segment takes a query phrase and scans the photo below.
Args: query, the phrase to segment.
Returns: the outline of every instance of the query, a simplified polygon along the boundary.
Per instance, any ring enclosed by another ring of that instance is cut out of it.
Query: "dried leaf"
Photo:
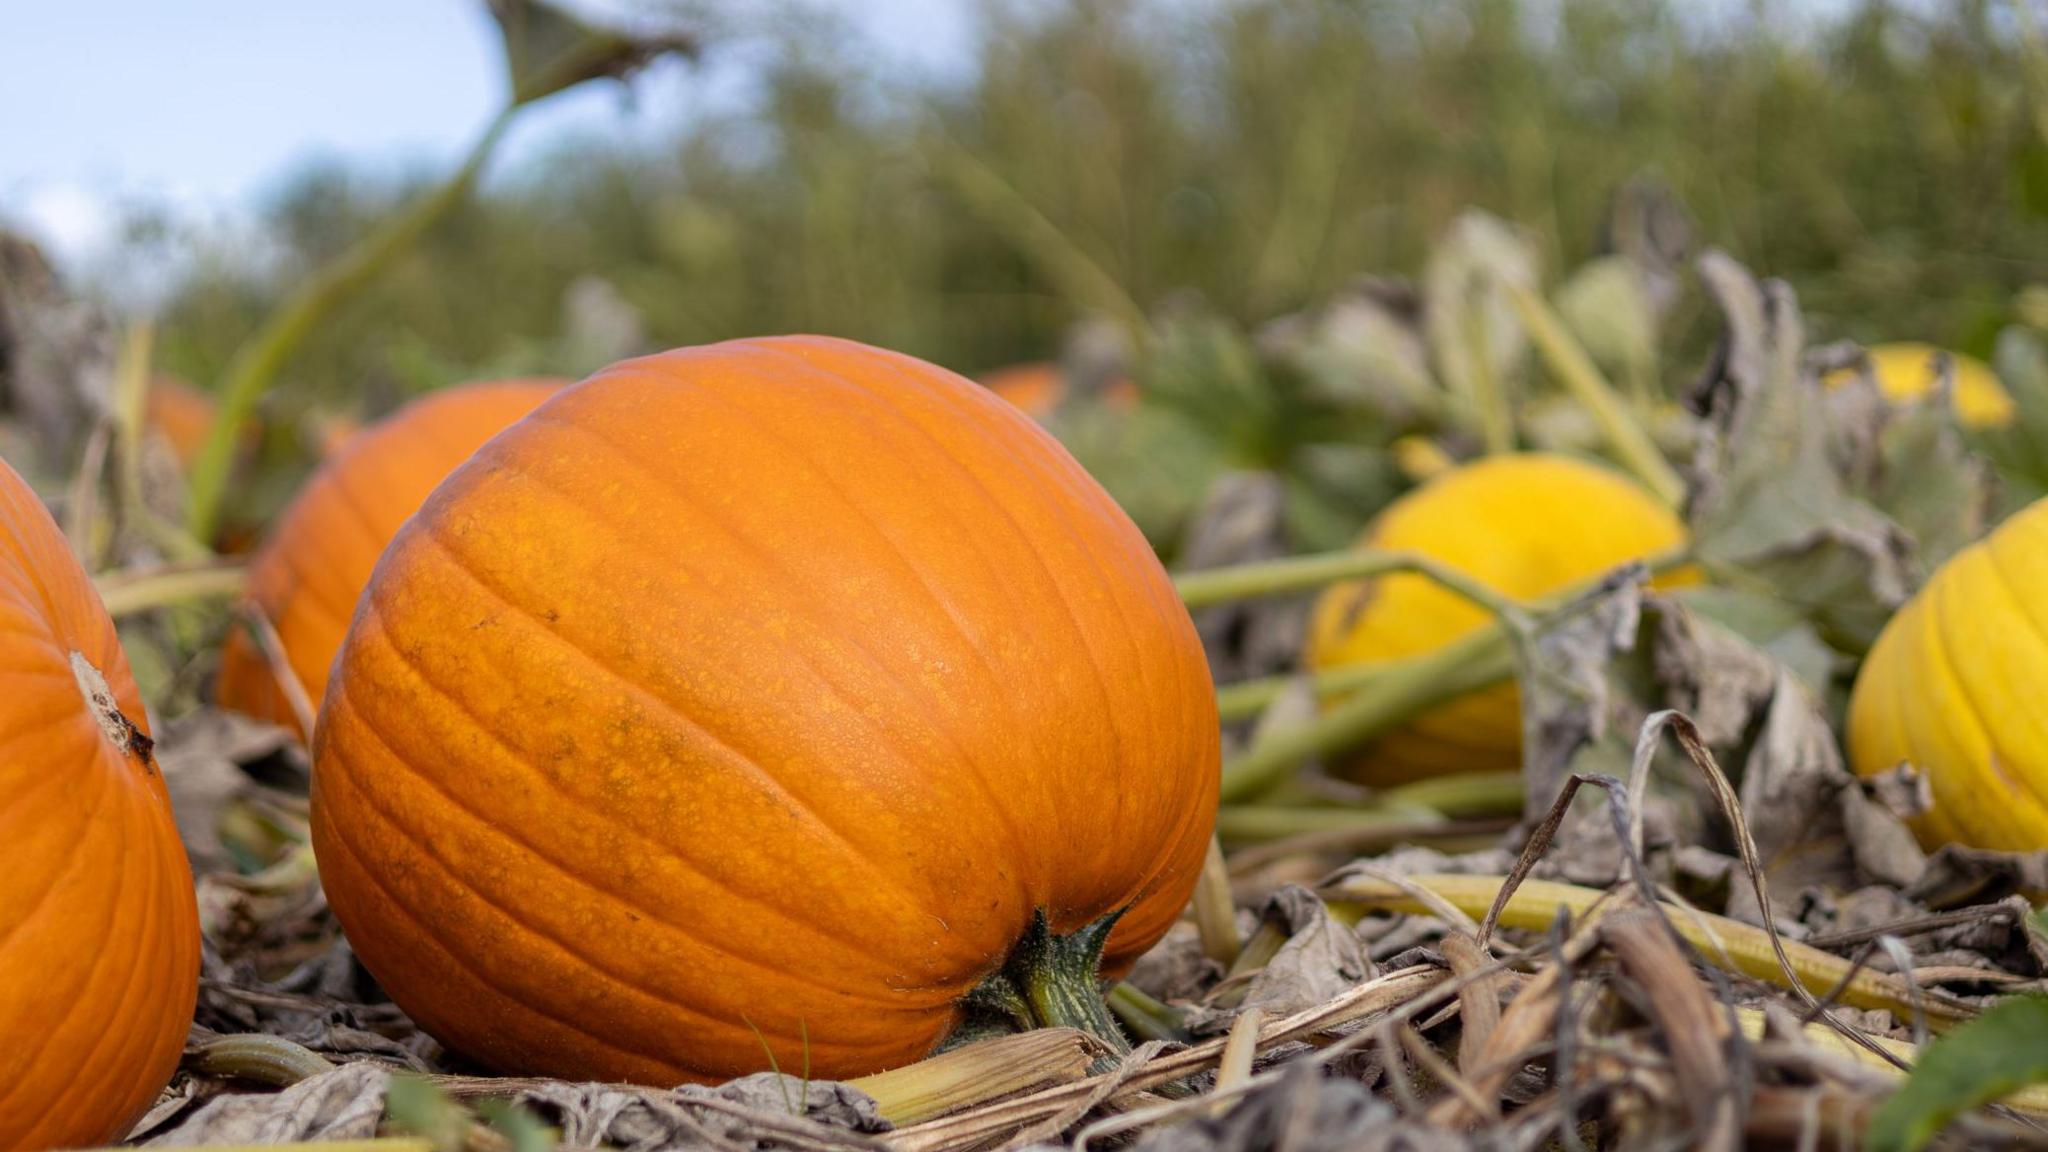
[[[1688,511],[1694,548],[1709,568],[1737,568],[1757,578],[1851,646],[1864,647],[1912,589],[1911,542],[1902,529],[1849,490],[1841,462],[1829,451],[1835,441],[1819,379],[1801,368],[1805,328],[1791,289],[1777,281],[1759,283],[1733,259],[1712,251],[1701,260],[1701,272],[1724,313],[1726,328],[1716,365],[1693,398],[1709,429],[1695,464],[1695,488]]]
[[[1272,895],[1261,914],[1264,921],[1285,931],[1287,940],[1254,979],[1244,998],[1244,1007],[1258,1006],[1277,1018],[1321,1005],[1376,973],[1350,928],[1332,919],[1322,901],[1306,889],[1291,884]]]
[[[1248,1095],[1222,1117],[1199,1117],[1188,1123],[1149,1133],[1135,1145],[1139,1152],[1244,1152],[1249,1149],[1272,1149],[1290,1152],[1431,1152],[1471,1147],[1464,1137],[1405,1120],[1357,1080],[1326,1077],[1312,1067],[1302,1066],[1291,1070],[1272,1084]]]
[[[1616,762],[1625,767],[1633,744],[1633,721],[1625,714],[1618,718],[1613,708],[1626,705],[1626,694],[1615,692],[1611,677],[1615,655],[1633,650],[1641,616],[1642,594],[1647,572],[1633,565],[1610,575],[1601,585],[1541,624],[1533,646],[1526,648],[1519,678],[1522,686],[1526,789],[1525,816],[1534,820],[1548,810],[1584,747],[1606,743],[1622,749]]]
[[[201,709],[158,729],[155,755],[171,799],[179,831],[196,874],[227,870],[237,864],[220,841],[221,816],[231,801],[249,791],[254,783],[244,766],[281,754],[294,756],[302,766],[305,759],[294,736],[286,730],[227,711]]]
[[[521,1089],[515,1101],[554,1117],[561,1130],[561,1143],[569,1147],[616,1147],[633,1152],[734,1142],[743,1147],[867,1148],[872,1144],[856,1135],[889,1131],[873,1100],[848,1085],[821,1081],[805,1082],[793,1076],[761,1073],[711,1088],[688,1085],[665,1091],[611,1085],[544,1082]]]
[[[323,1140],[350,1140],[372,1138],[385,1114],[385,1092],[391,1076],[382,1065],[366,1061],[347,1064],[272,1094],[229,1095],[213,1099],[175,1127],[148,1140],[146,1146],[254,1145]]]

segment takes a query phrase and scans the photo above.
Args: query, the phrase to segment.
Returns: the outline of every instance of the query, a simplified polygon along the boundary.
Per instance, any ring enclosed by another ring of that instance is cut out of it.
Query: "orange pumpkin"
[[[441,480],[487,440],[521,418],[562,385],[557,380],[516,380],[448,388],[409,404],[368,430],[352,435],[318,471],[282,515],[249,568],[248,595],[276,629],[291,668],[316,709],[357,600],[386,544]],[[222,706],[296,729],[294,710],[257,645],[238,628],[224,646],[215,695]]]
[[[149,383],[145,408],[145,422],[170,448],[173,455],[182,467],[189,469],[200,454],[217,414],[217,405],[210,395],[175,377],[159,376]]]
[[[0,1052],[0,1149],[30,1149],[102,1145],[124,1136],[175,1072],[193,1014],[200,941],[192,879],[151,749],[143,706],[111,622],[94,589],[38,498],[10,467],[0,465],[0,672],[7,684],[0,712],[0,860]]]
[[[792,337],[735,342],[627,361],[561,393],[454,472],[386,551],[337,660],[315,742],[313,837],[330,901],[361,959],[400,1005],[443,1043],[504,1071],[661,1084],[781,1067],[841,1078],[918,1060],[955,1027],[965,998],[992,974],[1107,1020],[1086,953],[1108,933],[1101,970],[1119,975],[1177,919],[1193,887],[1215,821],[1220,743],[1211,681],[1199,640],[1164,571],[1133,524],[1053,438],[981,387],[922,361],[837,339]],[[1057,979],[1067,961],[1087,978]]]
[[[1032,362],[1009,366],[986,374],[981,381],[983,385],[1037,420],[1043,420],[1057,410],[1068,394],[1068,382],[1062,367],[1052,362]],[[1129,378],[1117,378],[1104,389],[1102,399],[1111,409],[1126,410],[1135,407],[1139,396],[1135,385]]]

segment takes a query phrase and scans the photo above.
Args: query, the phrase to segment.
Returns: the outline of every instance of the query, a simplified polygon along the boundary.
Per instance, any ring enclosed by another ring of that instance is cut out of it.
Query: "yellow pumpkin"
[[[1365,533],[1360,546],[1419,553],[1472,577],[1501,594],[1524,602],[1557,593],[1630,561],[1648,558],[1684,546],[1685,530],[1675,515],[1635,483],[1600,466],[1561,455],[1532,453],[1491,456],[1447,471],[1387,506]],[[1420,575],[1405,573],[1331,586],[1322,596],[1312,617],[1307,659],[1314,669],[1416,656],[1437,650],[1489,622],[1489,613]],[[1521,757],[1520,704],[1514,684],[1504,684],[1449,701],[1374,743],[1340,770],[1366,784],[1388,785],[1445,773],[1519,768]],[[1688,579],[1676,572],[1659,581],[1667,586]]]
[[[1939,378],[1938,361],[1944,350],[1925,343],[1901,342],[1874,346],[1866,350],[1879,392],[1895,404],[1917,401],[1932,392]],[[1959,422],[1966,427],[1989,428],[2009,425],[2015,416],[2015,404],[1989,365],[1975,358],[1949,353],[1954,373],[1952,401]],[[1839,387],[1855,377],[1854,370],[1845,369],[1829,374],[1825,381],[1829,387]]]
[[[1953,556],[1886,625],[1862,666],[1851,696],[1847,735],[1851,763],[1865,777],[1909,763],[1926,775],[1933,801],[1931,810],[1913,822],[1916,834],[1929,848],[1952,842],[1996,850],[2025,851],[2048,848],[2048,711],[2042,708],[2041,686],[2048,681],[2048,498],[2017,512],[1990,535]]]

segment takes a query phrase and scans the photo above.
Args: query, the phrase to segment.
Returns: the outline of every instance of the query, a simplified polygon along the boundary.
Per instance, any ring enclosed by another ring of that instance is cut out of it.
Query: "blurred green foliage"
[[[497,177],[294,360],[271,413],[287,428],[306,404],[382,410],[407,395],[460,378],[537,371],[580,375],[621,352],[773,332],[829,332],[899,348],[966,372],[1055,355],[1074,320],[1102,313],[1141,327],[1166,304],[1247,330],[1327,298],[1365,273],[1415,274],[1460,211],[1477,206],[1531,229],[1549,283],[1601,251],[1617,189],[1647,173],[1696,219],[1698,238],[1797,285],[1818,338],[1922,338],[1985,355],[2023,287],[2048,277],[2048,51],[2017,3],[1969,0],[1917,6],[1866,0],[1824,20],[1808,5],[1760,0],[1711,18],[1687,0],[1243,0],[1214,4],[1072,0],[988,7],[979,61],[966,82],[915,84],[890,75],[826,22],[785,24],[754,107],[702,121],[656,152],[572,150]],[[272,253],[212,252],[172,296],[161,326],[165,368],[210,382],[271,300],[415,190],[323,168],[303,173],[268,211]],[[1672,320],[1700,345],[1714,320],[1692,300]],[[1248,464],[1294,448],[1248,443]]]

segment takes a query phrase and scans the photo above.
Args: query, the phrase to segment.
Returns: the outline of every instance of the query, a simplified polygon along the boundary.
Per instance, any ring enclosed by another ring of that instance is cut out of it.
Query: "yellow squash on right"
[[[1948,355],[1953,365],[1952,403],[1958,422],[1968,428],[1998,428],[2011,424],[2016,413],[2015,404],[1990,366],[1976,358],[1950,353],[1927,343],[1901,342],[1873,346],[1867,349],[1871,371],[1879,392],[1894,405],[1917,401],[1932,392],[1938,381],[1939,356]],[[1839,387],[1855,377],[1853,369],[1830,373],[1824,382],[1830,387]]]
[[[1916,834],[1928,848],[1951,842],[1989,849],[2016,851],[2048,848],[2048,713],[2043,707],[2042,685],[2048,684],[2048,498],[2032,504],[1945,563],[1919,592],[1889,621],[1862,666],[1851,697],[1847,734],[1852,766],[1868,777],[1909,763],[1926,776],[1933,807],[1913,822]]]
[[[1673,513],[1631,480],[1597,465],[1560,454],[1526,453],[1493,456],[1450,469],[1387,506],[1368,529],[1360,546],[1418,553],[1465,574],[1502,595],[1525,602],[1556,594],[1629,562],[1676,550],[1686,543],[1685,528]],[[1399,574],[1331,586],[1320,599],[1311,622],[1307,660],[1314,669],[1418,656],[1436,650],[1489,622],[1487,612],[1420,575]],[[1469,694],[1437,707],[1371,745],[1340,770],[1361,782],[1380,787],[1460,771],[1511,770],[1521,766],[1521,718],[1518,692],[1511,682]],[[1660,578],[1659,587],[1686,582],[1694,577],[1684,568]]]

